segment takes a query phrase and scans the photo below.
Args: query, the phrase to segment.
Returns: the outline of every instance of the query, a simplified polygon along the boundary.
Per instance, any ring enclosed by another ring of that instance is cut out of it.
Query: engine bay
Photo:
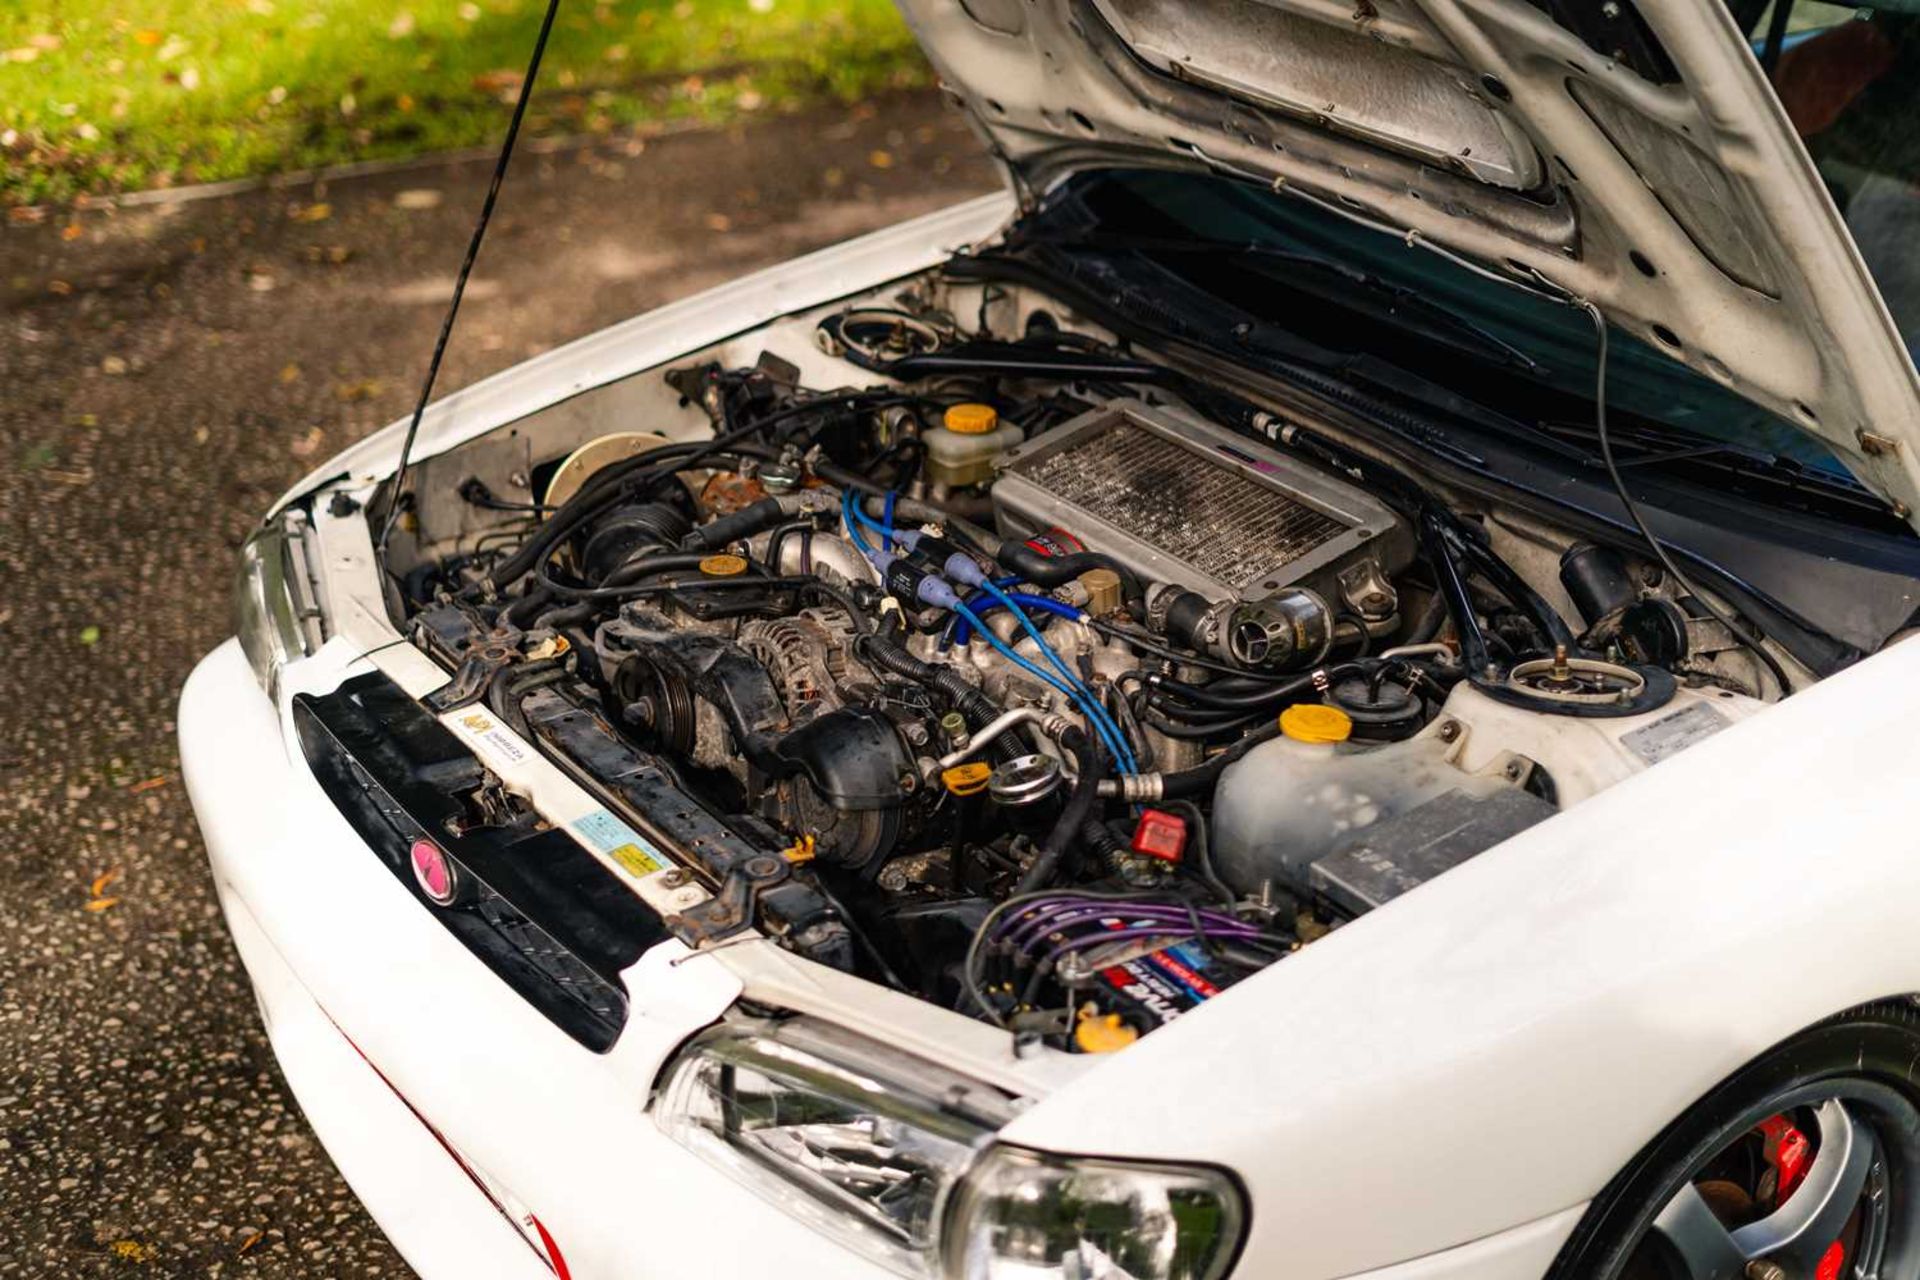
[[[801,955],[1069,1052],[1118,1050],[1314,940],[1765,706],[1784,691],[1749,650],[1635,549],[1596,544],[1438,492],[1329,429],[1246,404],[1021,294],[910,291],[784,325],[812,346],[805,362],[767,345],[750,361],[698,357],[648,375],[663,418],[552,444],[529,427],[508,464],[470,449],[430,460],[441,504],[406,512],[411,566],[393,588],[407,635],[453,675],[426,703],[438,714],[483,704],[629,822],[677,853],[708,896],[666,922],[695,948],[755,929]],[[422,527],[459,507],[457,535]]]

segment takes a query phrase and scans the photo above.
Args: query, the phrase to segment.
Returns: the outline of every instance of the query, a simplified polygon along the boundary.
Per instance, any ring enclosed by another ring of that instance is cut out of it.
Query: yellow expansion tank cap
[[[1352,731],[1352,721],[1346,713],[1334,707],[1318,704],[1298,704],[1284,709],[1279,718],[1279,727],[1285,736],[1296,741],[1322,744],[1348,741]]]
[[[960,403],[947,408],[944,417],[944,426],[949,430],[960,434],[971,435],[988,434],[998,427],[998,413],[992,406],[978,403]]]

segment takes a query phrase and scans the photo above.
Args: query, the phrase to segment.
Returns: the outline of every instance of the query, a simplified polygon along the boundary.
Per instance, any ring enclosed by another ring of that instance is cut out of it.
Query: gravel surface
[[[0,388],[0,641],[13,656],[0,680],[0,808],[11,836],[0,859],[0,1277],[182,1276],[371,1277],[408,1275],[311,1135],[280,1078],[216,907],[179,770],[173,720],[178,689],[194,662],[228,634],[226,595],[233,554],[253,517],[318,460],[409,410],[488,171],[469,163],[154,209],[95,212],[0,230]],[[756,267],[989,190],[994,177],[963,123],[929,94],[895,97],[859,109],[770,119],[749,128],[520,158],[472,286],[441,383],[448,390],[569,339]]]

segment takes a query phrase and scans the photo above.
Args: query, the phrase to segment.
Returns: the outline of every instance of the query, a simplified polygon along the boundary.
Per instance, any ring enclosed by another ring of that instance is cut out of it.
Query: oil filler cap
[[[992,406],[979,403],[961,403],[949,407],[944,414],[943,423],[946,429],[962,435],[982,435],[994,431],[998,425],[998,413]]]
[[[1353,726],[1351,718],[1339,708],[1318,704],[1297,704],[1284,709],[1279,718],[1279,728],[1286,737],[1303,743],[1324,744],[1346,742],[1351,735]]]
[[[710,577],[733,577],[744,573],[748,567],[748,561],[739,555],[729,554],[717,554],[703,558],[699,564],[700,573]]]

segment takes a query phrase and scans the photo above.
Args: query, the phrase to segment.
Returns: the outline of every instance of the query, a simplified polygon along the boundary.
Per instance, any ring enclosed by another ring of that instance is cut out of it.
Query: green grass
[[[84,195],[225,179],[493,143],[499,139],[544,6],[543,0],[0,0],[0,204],[66,203]],[[887,86],[925,82],[925,66],[889,0],[564,0],[528,123],[534,133],[584,133],[684,118],[719,120],[825,97],[851,99]]]

